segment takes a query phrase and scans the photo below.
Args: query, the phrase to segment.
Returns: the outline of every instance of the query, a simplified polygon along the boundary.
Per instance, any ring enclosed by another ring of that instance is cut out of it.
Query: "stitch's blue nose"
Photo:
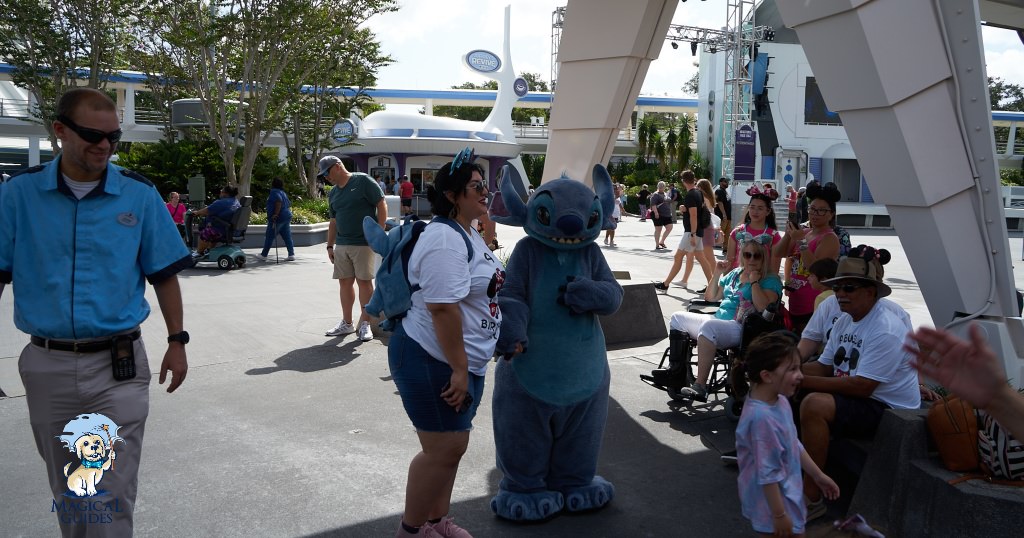
[[[572,236],[578,234],[583,228],[583,220],[574,215],[565,215],[557,219],[556,225],[558,229],[568,236]]]

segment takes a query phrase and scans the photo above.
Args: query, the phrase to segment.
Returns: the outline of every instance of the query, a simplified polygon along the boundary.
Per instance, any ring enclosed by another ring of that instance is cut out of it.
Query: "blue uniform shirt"
[[[63,340],[77,340],[107,336],[139,326],[149,316],[150,308],[144,297],[145,279],[157,283],[194,264],[182,241],[161,197],[152,184],[142,176],[111,164],[94,190],[80,200],[75,198],[60,175],[58,158],[45,165],[32,168],[8,181],[0,198],[0,282],[14,283],[14,321],[18,329],[29,334]]]

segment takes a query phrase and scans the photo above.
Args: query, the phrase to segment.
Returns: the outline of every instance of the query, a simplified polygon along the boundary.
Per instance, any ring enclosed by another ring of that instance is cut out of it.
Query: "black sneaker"
[[[693,383],[689,387],[685,387],[679,391],[682,397],[702,402],[707,402],[708,396],[707,388],[704,386],[697,383]]]
[[[707,288],[706,285],[705,287],[698,290],[694,290],[693,292],[697,294],[703,294],[706,292]]]
[[[662,282],[656,282],[654,285],[655,289],[661,291],[665,292],[670,288]]]
[[[736,465],[738,464],[737,451],[734,449],[722,453],[720,456],[721,461],[727,464]]]

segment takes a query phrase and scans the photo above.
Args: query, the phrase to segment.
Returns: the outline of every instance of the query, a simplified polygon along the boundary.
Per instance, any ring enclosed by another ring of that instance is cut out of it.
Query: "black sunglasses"
[[[867,285],[859,284],[850,284],[838,285],[839,284],[831,286],[834,293],[841,291],[847,294],[852,293],[858,289],[865,287]]]
[[[742,254],[742,255],[744,259],[762,259],[763,255],[759,252],[755,252],[745,251]]]
[[[111,145],[118,143],[121,138],[123,133],[121,129],[109,132],[83,127],[78,125],[64,115],[57,115],[56,120],[62,123],[72,130],[81,138],[85,141],[91,144],[98,144],[104,139],[108,140]]]
[[[467,183],[466,188],[468,190],[473,189],[479,194],[483,194],[486,190],[486,184],[482,181],[475,181]]]

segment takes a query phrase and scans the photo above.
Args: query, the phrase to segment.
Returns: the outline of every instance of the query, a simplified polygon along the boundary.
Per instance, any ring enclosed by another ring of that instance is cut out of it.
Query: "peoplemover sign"
[[[465,63],[469,68],[482,73],[491,73],[499,70],[501,66],[501,62],[498,56],[491,52],[477,49],[467,53],[464,59]]]

